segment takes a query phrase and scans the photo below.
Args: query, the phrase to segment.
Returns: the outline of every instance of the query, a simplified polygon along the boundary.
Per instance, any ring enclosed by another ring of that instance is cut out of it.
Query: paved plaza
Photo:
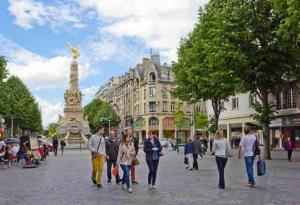
[[[114,205],[118,204],[165,205],[189,204],[212,205],[222,204],[226,205],[235,204],[251,205],[250,204],[265,205],[278,204],[293,205],[300,204],[300,153],[295,152],[294,161],[290,163],[285,160],[285,153],[281,151],[276,151],[272,152],[274,160],[267,162],[267,176],[260,177],[256,177],[257,183],[257,188],[249,188],[243,187],[246,181],[244,170],[244,162],[235,158],[231,158],[226,168],[226,190],[221,190],[217,188],[217,184],[218,176],[215,161],[213,156],[207,155],[202,159],[199,160],[199,171],[190,171],[185,169],[183,163],[183,154],[164,150],[165,155],[160,162],[157,185],[157,190],[149,190],[147,187],[147,168],[144,159],[144,154],[141,152],[139,156],[141,164],[137,169],[137,177],[139,184],[134,186],[134,192],[130,194],[122,190],[121,185],[116,185],[115,183],[107,184],[106,172],[103,178],[103,188],[98,188],[92,184],[90,178],[91,170],[90,155],[87,150],[66,150],[65,156],[49,156],[47,164],[34,169],[24,169],[17,167],[9,168],[11,169],[0,170],[0,205],[34,205],[36,204],[51,205],[55,204],[62,205],[68,204],[73,205],[81,204],[86,205]]]

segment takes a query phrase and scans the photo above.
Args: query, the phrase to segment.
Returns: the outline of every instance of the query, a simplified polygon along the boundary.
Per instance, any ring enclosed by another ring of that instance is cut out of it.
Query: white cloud
[[[69,24],[76,28],[82,28],[85,26],[80,21],[79,15],[80,13],[79,9],[73,5],[69,4],[65,4],[60,1],[53,5],[46,5],[36,0],[9,0],[9,5],[8,9],[11,14],[15,17],[15,23],[21,27],[25,29],[32,29],[35,24],[42,26],[49,23],[52,28],[56,28],[65,24]]]
[[[48,125],[53,122],[57,122],[58,120],[58,115],[63,115],[63,104],[59,102],[55,103],[53,103],[39,97],[36,97],[36,100],[38,103],[42,113],[42,120],[44,129],[47,125]]]
[[[104,31],[119,37],[124,37],[128,36],[133,37],[137,37],[143,40],[149,48],[150,47],[160,49],[162,54],[167,56],[169,60],[176,60],[176,49],[179,44],[180,38],[184,37],[192,30],[197,18],[197,12],[200,5],[203,5],[210,0],[163,0],[165,1],[157,0],[148,1],[150,0],[115,0],[111,1],[103,0],[87,0],[83,1],[79,0],[74,0],[84,8],[96,9],[99,17],[110,18],[114,21],[99,30]]]
[[[83,88],[82,91],[83,95],[95,95],[97,91],[98,91],[100,86],[94,86],[87,88]]]
[[[31,52],[19,46],[7,39],[6,39],[0,35],[0,45],[4,45],[0,49],[0,53],[5,56],[9,58],[8,69],[10,74],[19,76],[25,83],[31,89],[56,88],[62,87],[66,87],[68,83],[70,71],[70,66],[72,59],[68,57],[64,56],[57,56],[50,58],[45,58],[37,54]],[[79,80],[83,79],[89,76],[93,72],[88,63],[82,64],[82,62],[79,66]]]

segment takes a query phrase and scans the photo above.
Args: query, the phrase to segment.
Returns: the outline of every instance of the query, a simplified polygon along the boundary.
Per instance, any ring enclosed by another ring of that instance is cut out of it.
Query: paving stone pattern
[[[48,159],[47,164],[33,169],[23,169],[19,167],[14,167],[0,171],[0,205],[68,205],[76,205],[80,204],[85,205],[118,205],[137,204],[145,205],[149,204],[154,205],[170,205],[189,204],[193,205],[197,204],[204,205],[229,205],[234,204],[249,205],[253,204],[258,205],[300,205],[300,152],[294,153],[294,162],[289,162],[285,159],[286,153],[282,151],[273,151],[273,160],[267,162],[267,176],[256,177],[257,184],[256,188],[248,188],[244,187],[246,180],[244,164],[244,160],[239,160],[234,157],[230,158],[225,171],[226,175],[226,190],[221,190],[217,188],[218,175],[214,156],[206,155],[203,159],[199,159],[199,171],[193,171],[186,170],[183,164],[183,154],[164,150],[165,156],[161,159],[158,172],[157,186],[157,190],[149,190],[147,186],[147,176],[148,170],[144,159],[144,155],[141,151],[139,155],[141,164],[136,169],[139,184],[133,187],[134,192],[130,194],[121,189],[121,185],[116,185],[114,181],[107,185],[106,168],[103,177],[103,188],[98,188],[92,184],[90,179],[91,171],[90,153],[86,150],[66,150],[65,155],[55,157],[51,155]]]

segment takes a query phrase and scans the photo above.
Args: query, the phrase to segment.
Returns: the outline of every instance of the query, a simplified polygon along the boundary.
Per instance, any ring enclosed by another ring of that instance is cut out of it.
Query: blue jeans
[[[148,176],[148,184],[149,184],[155,185],[156,182],[157,170],[159,164],[159,160],[148,160],[146,161],[148,166],[149,171]]]
[[[255,185],[254,175],[253,170],[254,158],[256,157],[252,156],[243,157],[245,158],[245,160],[246,170],[248,178],[248,182],[252,184],[253,185]]]
[[[219,188],[225,188],[224,172],[225,167],[227,162],[227,158],[220,157],[216,156],[216,161],[218,169],[219,175]]]
[[[127,188],[130,188],[130,175],[131,165],[124,165],[122,164],[120,165],[123,171],[123,177],[122,184],[125,184],[126,183]]]

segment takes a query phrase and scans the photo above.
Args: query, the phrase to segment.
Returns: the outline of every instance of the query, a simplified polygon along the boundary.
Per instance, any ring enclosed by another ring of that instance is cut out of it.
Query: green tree
[[[175,122],[176,128],[180,129],[181,128],[185,125],[185,115],[183,111],[181,110],[180,109],[180,105],[178,102],[176,106],[176,110],[173,114],[174,124]]]
[[[84,115],[88,120],[92,131],[95,132],[96,126],[101,125],[107,128],[108,131],[108,122],[104,120],[101,120],[101,118],[111,119],[110,125],[111,123],[111,126],[116,126],[120,123],[120,118],[117,114],[109,104],[103,101],[98,98],[95,98],[89,103],[84,107]]]
[[[177,86],[173,94],[183,100],[192,99],[196,101],[202,100],[211,102],[214,112],[212,129],[214,133],[218,128],[218,122],[221,111],[224,109],[224,102],[228,100],[229,96],[234,95],[241,87],[241,81],[233,75],[232,72],[228,72],[228,67],[235,68],[245,63],[245,59],[240,57],[239,53],[224,36],[224,28],[210,29],[212,27],[216,24],[224,24],[223,19],[218,17],[215,11],[214,4],[210,2],[204,10],[200,9],[199,14],[199,19],[193,31],[186,38],[181,41],[178,51],[178,62],[173,63],[172,67],[176,77],[175,82]]]
[[[220,47],[228,45],[237,57],[231,59],[230,65],[225,66],[223,71],[231,74],[233,78],[238,78],[242,83],[243,92],[249,92],[258,96],[259,100],[255,107],[257,114],[253,117],[263,125],[264,149],[264,157],[271,160],[269,137],[269,126],[270,118],[273,114],[274,106],[270,97],[274,93],[276,93],[290,81],[299,76],[299,27],[298,22],[295,29],[290,29],[295,19],[299,19],[299,1],[285,0],[281,3],[277,0],[260,0],[256,1],[248,0],[211,0],[206,10],[212,24],[204,25],[208,34],[211,31],[220,31],[218,40],[209,42],[210,47],[219,46],[218,41],[227,42]]]
[[[6,87],[6,91],[10,91],[6,94],[9,101],[7,106],[9,111],[5,114],[6,121],[10,123],[11,116],[12,117],[16,118],[19,125],[21,129],[34,131],[37,132],[42,132],[42,125],[41,112],[39,108],[38,104],[35,99],[31,94],[29,90],[19,78],[15,76],[11,76],[5,83],[7,88]]]
[[[196,128],[201,129],[207,129],[209,126],[209,120],[207,115],[203,112],[197,112],[195,116],[195,122]]]
[[[4,56],[0,56],[0,85],[7,76],[8,74],[8,71],[6,67],[7,65],[7,61]]]
[[[58,124],[56,123],[50,123],[47,127],[47,128],[44,133],[47,138],[51,138],[57,134]]]

